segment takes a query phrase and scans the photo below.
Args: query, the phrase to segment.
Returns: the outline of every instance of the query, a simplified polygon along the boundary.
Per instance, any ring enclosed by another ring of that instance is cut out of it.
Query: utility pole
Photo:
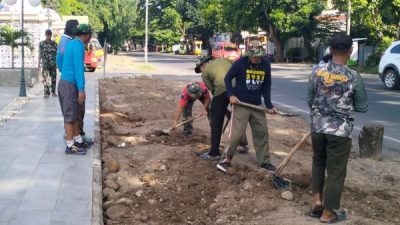
[[[149,10],[148,8],[149,4],[148,0],[146,0],[146,4],[145,8],[146,6],[145,25],[145,45],[144,49],[145,57],[145,62],[147,65],[148,61],[148,12],[149,14],[148,10]]]
[[[348,0],[348,9],[347,16],[346,31],[347,35],[350,35],[351,25],[351,15],[352,7],[351,0]]]
[[[24,0],[22,0],[21,3],[21,43],[22,41],[21,48],[21,73],[20,82],[19,97],[25,97],[27,96],[26,93],[25,78],[24,71],[24,49],[25,45],[24,40]]]

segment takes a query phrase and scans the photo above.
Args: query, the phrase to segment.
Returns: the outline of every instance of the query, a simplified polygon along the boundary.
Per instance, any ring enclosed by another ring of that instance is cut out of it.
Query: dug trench
[[[154,131],[170,127],[174,118],[181,90],[184,84],[176,81],[166,81],[143,78],[130,79],[122,78],[113,78],[99,80],[100,100],[100,122],[101,130],[104,224],[144,224],[165,225],[192,224],[196,225],[229,224],[237,225],[268,224],[274,225],[293,224],[320,224],[318,220],[306,216],[312,205],[312,198],[310,191],[312,150],[309,140],[295,155],[282,175],[292,180],[291,196],[282,197],[282,193],[273,187],[270,175],[257,168],[251,141],[251,132],[248,128],[248,137],[250,141],[250,153],[236,156],[233,162],[233,168],[227,175],[216,170],[216,162],[203,161],[192,152],[201,152],[209,147],[210,133],[208,121],[204,118],[195,121],[193,135],[186,137],[181,134],[181,129],[174,130],[168,135],[162,135]],[[343,209],[348,212],[349,218],[344,224],[400,224],[399,211],[400,191],[399,163],[387,159],[380,161],[358,158],[356,153],[352,153],[348,168],[348,172],[342,202]],[[302,118],[267,115],[270,138],[270,148],[272,163],[278,165],[301,137],[306,133],[308,125]],[[196,102],[193,113],[200,112],[202,105]],[[226,144],[227,138],[225,133],[222,142]]]

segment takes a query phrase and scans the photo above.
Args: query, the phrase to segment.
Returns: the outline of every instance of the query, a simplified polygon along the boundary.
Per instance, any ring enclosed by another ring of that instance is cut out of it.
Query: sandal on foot
[[[347,219],[347,215],[346,212],[342,211],[343,212],[334,212],[335,216],[336,217],[327,221],[323,221],[321,220],[322,223],[332,224],[343,221]]]
[[[323,212],[323,207],[321,206],[317,206],[319,207],[314,207],[308,214],[310,217],[315,218],[319,218],[321,217]]]

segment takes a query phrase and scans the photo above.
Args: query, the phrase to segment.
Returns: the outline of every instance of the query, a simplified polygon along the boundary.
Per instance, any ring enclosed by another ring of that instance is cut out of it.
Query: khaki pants
[[[246,130],[247,124],[249,123],[251,128],[253,141],[257,159],[259,165],[266,163],[270,163],[269,146],[269,137],[266,116],[264,111],[247,108],[242,106],[234,105],[232,108],[232,115],[230,127],[229,144],[224,153],[224,157],[227,157],[228,159],[232,159],[235,153],[237,147],[241,141],[243,135]]]

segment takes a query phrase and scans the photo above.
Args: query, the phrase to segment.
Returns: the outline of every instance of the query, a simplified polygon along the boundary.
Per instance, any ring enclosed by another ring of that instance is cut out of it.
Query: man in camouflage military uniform
[[[45,34],[47,39],[39,43],[39,63],[38,67],[40,71],[42,63],[42,72],[44,88],[44,98],[48,98],[50,94],[50,89],[53,96],[57,96],[55,92],[56,88],[56,77],[57,73],[56,69],[56,63],[57,45],[55,41],[51,40],[52,34],[52,30],[46,30]]]
[[[340,201],[346,175],[347,165],[351,149],[352,142],[351,135],[354,125],[354,112],[360,112],[365,113],[368,109],[368,101],[362,78],[357,72],[350,69],[346,66],[346,62],[350,58],[352,51],[352,38],[344,33],[341,33],[334,36],[329,47],[332,55],[332,60],[318,65],[314,70],[309,80],[308,95],[308,104],[312,112],[310,112],[313,152],[312,179],[312,191],[314,195],[314,207],[310,213],[311,217],[320,218],[321,222],[331,223],[345,220],[347,216],[345,212],[341,212],[333,211],[340,208]],[[324,202],[322,205],[322,194],[325,185]],[[325,170],[327,170],[327,178],[325,182]]]

